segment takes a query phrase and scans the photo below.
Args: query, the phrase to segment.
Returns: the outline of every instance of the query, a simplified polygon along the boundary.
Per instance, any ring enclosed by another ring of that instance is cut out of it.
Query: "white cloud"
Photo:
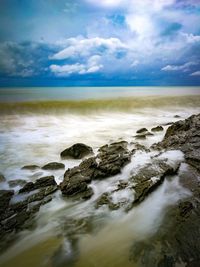
[[[134,60],[131,65],[131,67],[135,67],[139,65],[139,61],[138,60]]]
[[[200,71],[197,71],[192,73],[191,72],[190,76],[200,76]]]
[[[113,7],[117,7],[121,5],[127,1],[125,0],[85,0],[90,3],[98,6],[111,8]]]
[[[181,33],[184,38],[186,39],[187,43],[193,44],[192,43],[200,42],[200,35],[194,35],[191,33],[187,34],[189,33]]]
[[[61,60],[63,59],[67,59],[72,57],[83,56],[87,56],[94,52],[99,48],[103,48],[107,49],[109,53],[113,53],[117,51],[119,49],[125,49],[126,45],[121,42],[118,38],[99,38],[101,37],[89,38],[78,37],[76,38],[70,38],[66,40],[66,43],[67,47],[59,52],[52,56],[51,59]]]
[[[104,65],[100,64],[101,57],[97,55],[93,55],[95,56],[90,57],[86,63],[87,64],[74,63],[76,64],[66,64],[62,66],[53,64],[50,67],[51,72],[58,76],[69,76],[73,74],[78,74],[82,75],[84,74],[95,73],[99,71],[104,67],[102,66]]]
[[[191,66],[194,66],[198,64],[197,62],[188,62],[182,65],[168,65],[162,68],[161,70],[164,71],[182,71],[184,72],[189,71]]]

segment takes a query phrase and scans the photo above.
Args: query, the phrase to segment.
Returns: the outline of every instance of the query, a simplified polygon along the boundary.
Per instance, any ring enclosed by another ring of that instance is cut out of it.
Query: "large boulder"
[[[89,190],[87,184],[91,182],[92,180],[97,179],[104,179],[111,176],[118,174],[121,170],[130,160],[130,153],[127,148],[127,142],[121,141],[122,142],[113,143],[109,145],[106,145],[100,148],[97,156],[89,158],[83,161],[79,166],[69,169],[65,172],[63,181],[60,185],[60,188],[64,196],[76,196],[74,195],[80,196],[84,192]]]
[[[61,152],[61,158],[66,158],[81,159],[86,156],[93,153],[93,151],[91,147],[81,143],[76,143],[78,144],[75,144]]]
[[[132,188],[134,189],[135,193],[134,201],[130,207],[131,208],[137,204],[137,205],[140,203],[152,192],[162,183],[167,175],[175,175],[178,171],[180,164],[180,162],[178,162],[172,166],[167,163],[165,159],[160,159],[154,158],[151,163],[149,163],[141,167],[129,180],[133,185]]]
[[[199,170],[200,154],[199,152],[200,148],[200,114],[196,115],[193,115],[187,119],[185,120],[178,121],[172,124],[167,130],[164,138],[162,142],[153,145],[152,148],[157,149],[178,149],[182,150],[185,154],[186,161],[191,165]]]
[[[189,167],[187,170],[185,167],[183,172],[179,173],[179,180],[183,187],[187,188],[188,192],[192,192],[192,194],[188,194],[187,198],[180,200],[167,208],[162,223],[158,229],[152,233],[152,235],[145,239],[134,242],[130,250],[129,261],[137,262],[138,266],[145,267],[165,267],[167,266],[172,267],[177,266],[198,267],[200,260],[199,250],[200,244],[200,226],[199,228],[200,220],[200,202],[199,200],[200,196],[199,175],[195,169]]]

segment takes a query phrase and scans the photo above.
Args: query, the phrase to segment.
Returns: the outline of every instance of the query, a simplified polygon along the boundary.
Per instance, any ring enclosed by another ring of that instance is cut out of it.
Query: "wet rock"
[[[113,143],[112,144],[104,146],[99,149],[99,153],[96,158],[96,163],[95,170],[93,174],[92,179],[103,179],[117,174],[121,172],[121,170],[126,164],[130,162],[130,153],[128,149],[127,148],[128,143],[124,141]]]
[[[52,186],[47,186],[38,190],[32,192],[34,193],[27,197],[27,199],[28,203],[42,200],[47,196],[53,193],[57,190],[57,186],[50,185]]]
[[[146,139],[146,134],[138,134],[140,135],[136,135],[135,138],[135,139],[144,140]]]
[[[70,196],[83,196],[83,193],[87,191],[88,193],[88,183],[95,179],[104,179],[113,175],[120,173],[122,167],[126,165],[130,160],[130,153],[127,149],[127,142],[121,141],[122,142],[113,143],[109,145],[106,145],[100,148],[97,156],[89,158],[85,160],[78,166],[67,170],[64,175],[64,179],[60,186],[61,192],[62,190],[63,195]]]
[[[199,235],[200,237],[200,230],[199,226],[200,220],[200,204],[199,200],[200,196],[199,175],[197,171],[190,167],[179,173],[179,177],[181,184],[191,192],[192,190],[193,194],[188,195],[186,199],[182,199],[177,203],[167,209],[161,225],[153,235],[147,239],[142,241],[134,242],[130,250],[130,260],[137,261],[138,265],[142,267],[151,267],[180,266],[195,267],[199,266],[200,258],[199,252],[200,242]]]
[[[29,192],[43,187],[52,186],[56,186],[56,184],[54,176],[48,176],[44,177],[37,179],[35,183],[31,182],[26,183],[23,188],[22,187],[19,191],[19,194]]]
[[[42,187],[51,186],[55,186],[56,184],[56,182],[54,176],[44,176],[46,177],[42,177],[36,180],[35,185],[35,189],[41,188]]]
[[[3,174],[1,172],[0,174],[0,183],[6,181],[6,180]]]
[[[138,130],[137,129],[136,133],[139,134],[143,133],[148,132],[147,128],[142,128]]]
[[[151,163],[147,164],[141,168],[139,170],[136,174],[132,176],[129,180],[133,184],[132,188],[134,189],[135,193],[135,197],[133,202],[133,206],[140,203],[163,182],[165,177],[168,175],[176,175],[180,165],[179,162],[172,167],[163,160],[154,159]]]
[[[12,187],[21,186],[21,187],[25,185],[27,182],[26,180],[20,179],[15,179],[17,180],[12,180],[8,181],[9,186],[12,188]]]
[[[43,166],[42,169],[47,170],[53,170],[64,169],[65,167],[66,166],[62,163],[54,162],[50,162],[52,163],[49,163]]]
[[[86,156],[93,153],[93,152],[92,148],[86,145],[81,143],[77,143],[61,152],[61,158],[66,158],[81,159]]]
[[[192,115],[192,116],[185,120],[181,120],[176,122],[167,129],[165,136],[162,142],[153,145],[152,148],[157,149],[179,149],[185,153],[186,161],[198,170],[199,170],[200,153],[198,152],[200,149],[200,114],[196,115]]]
[[[29,182],[27,183],[23,186],[24,187],[19,190],[19,194],[29,192],[35,190],[35,186],[33,182]]]
[[[133,146],[134,144],[134,147],[136,148],[132,149],[131,153],[132,151],[132,154],[138,151],[139,150],[147,152],[147,153],[150,152],[150,149],[146,148],[144,145],[140,144],[137,142],[133,143],[131,143]]]
[[[107,205],[110,210],[116,210],[120,208],[120,203],[114,203],[112,202],[112,198],[110,194],[108,193],[103,193],[97,200],[95,205],[95,209],[96,207],[97,209],[102,206],[105,205]]]
[[[177,115],[175,115],[174,118],[181,118],[181,116]]]
[[[35,170],[41,167],[38,166],[36,165],[26,165],[21,168],[24,170]]]
[[[152,132],[156,132],[163,131],[165,129],[161,126],[155,126],[157,127],[153,127],[151,130]]]
[[[9,203],[11,199],[14,194],[14,191],[12,190],[0,190],[0,213],[2,213],[8,208],[9,204]]]

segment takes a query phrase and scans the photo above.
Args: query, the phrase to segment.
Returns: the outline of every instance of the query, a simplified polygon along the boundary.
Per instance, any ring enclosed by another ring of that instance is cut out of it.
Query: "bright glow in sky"
[[[0,4],[0,59],[0,81],[2,86],[11,85],[95,85],[200,85],[200,0],[92,0],[62,0],[58,1],[50,0],[43,1],[25,0],[2,0]]]

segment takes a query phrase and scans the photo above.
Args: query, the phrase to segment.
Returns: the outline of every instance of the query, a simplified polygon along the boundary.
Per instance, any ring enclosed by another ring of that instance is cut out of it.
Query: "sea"
[[[8,181],[18,179],[33,181],[43,176],[54,175],[58,184],[63,180],[64,170],[52,171],[46,171],[41,169],[34,171],[21,169],[25,165],[35,164],[41,166],[53,161],[65,163],[65,170],[80,164],[81,160],[62,160],[59,152],[76,143],[83,143],[91,146],[96,154],[100,146],[114,142],[125,140],[131,145],[138,142],[148,148],[153,144],[162,140],[170,123],[184,119],[194,114],[200,113],[200,87],[62,87],[38,88],[0,88],[0,171],[6,178],[5,182],[0,183],[0,189],[9,189]],[[188,192],[179,183],[178,177],[172,180],[167,180],[141,204],[127,213],[122,209],[111,211],[106,207],[95,208],[96,201],[103,192],[111,192],[116,186],[119,180],[127,180],[132,170],[137,170],[144,164],[150,161],[155,152],[140,152],[133,155],[131,163],[124,167],[120,174],[100,181],[93,181],[91,185],[94,191],[92,198],[86,201],[75,201],[62,197],[60,191],[56,192],[52,201],[41,207],[36,217],[36,228],[21,231],[18,237],[0,257],[0,266],[9,267],[19,266],[24,267],[34,267],[38,266],[51,267],[70,266],[79,267],[139,267],[138,261],[130,258],[130,249],[136,241],[149,239],[163,224],[163,219],[166,211],[169,206],[188,196]],[[76,220],[85,219],[94,227],[93,231],[87,228],[82,232],[77,229],[77,233],[72,239],[66,234],[65,223],[70,219]],[[144,140],[135,141],[136,130],[144,127],[149,129],[162,124],[164,131],[156,133]],[[121,198],[128,201],[134,199],[134,193],[128,189],[113,196],[113,201],[117,203]],[[172,161],[178,160],[184,156],[180,151],[172,151],[165,156]],[[17,185],[14,189],[18,193],[19,188]]]

